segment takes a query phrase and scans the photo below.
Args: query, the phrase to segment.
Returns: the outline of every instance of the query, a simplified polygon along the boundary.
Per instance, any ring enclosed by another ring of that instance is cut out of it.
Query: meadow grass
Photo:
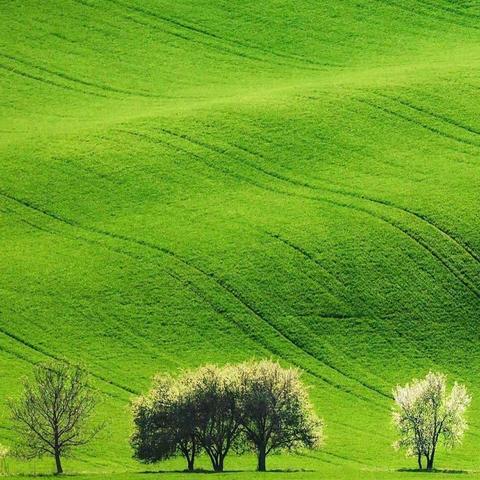
[[[106,431],[65,466],[67,472],[89,472],[83,478],[153,478],[131,459],[129,401],[147,388],[155,371],[175,371],[209,362],[235,362],[250,358],[274,357],[302,369],[318,414],[325,419],[327,439],[323,449],[308,456],[280,456],[271,461],[275,470],[297,469],[288,478],[415,478],[420,474],[397,471],[416,464],[391,448],[395,436],[390,422],[391,387],[436,368],[468,386],[474,398],[469,414],[470,429],[459,449],[438,455],[438,469],[473,472],[480,470],[480,365],[479,322],[480,293],[479,164],[480,132],[478,95],[480,88],[479,4],[472,2],[401,0],[258,2],[119,0],[41,1],[2,2],[0,13],[6,32],[0,40],[0,405],[0,443],[10,445],[14,438],[5,399],[20,392],[19,378],[31,373],[33,364],[53,357],[86,364],[103,399],[97,417],[109,419]],[[228,460],[228,478],[286,477],[286,472],[254,474],[254,459],[235,456]],[[11,473],[50,473],[50,460],[35,463],[11,462]],[[174,461],[152,467],[163,470],[182,470],[181,462]],[[164,473],[166,478],[191,478],[181,473]],[[467,474],[451,473],[444,478],[463,478]]]

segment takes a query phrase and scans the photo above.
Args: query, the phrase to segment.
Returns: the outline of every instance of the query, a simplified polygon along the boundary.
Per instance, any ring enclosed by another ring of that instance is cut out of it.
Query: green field
[[[290,0],[282,1],[224,0],[10,0],[0,2],[0,441],[9,446],[14,438],[5,399],[20,392],[19,377],[31,373],[33,364],[53,357],[86,364],[104,398],[98,415],[109,423],[98,439],[65,462],[66,471],[90,478],[151,479],[145,470],[171,471],[160,478],[186,479],[180,459],[148,467],[131,459],[129,400],[147,388],[154,372],[271,356],[302,369],[318,414],[325,419],[327,440],[322,451],[272,457],[268,465],[278,473],[256,474],[254,457],[227,457],[225,478],[252,480],[262,478],[416,479],[420,474],[401,470],[415,467],[415,461],[392,449],[391,387],[435,368],[466,384],[474,398],[469,413],[470,428],[460,448],[438,454],[437,468],[456,472],[434,478],[480,478],[480,3],[476,0]],[[11,474],[51,473],[51,459],[34,462],[9,461]],[[207,458],[199,466],[208,470]]]

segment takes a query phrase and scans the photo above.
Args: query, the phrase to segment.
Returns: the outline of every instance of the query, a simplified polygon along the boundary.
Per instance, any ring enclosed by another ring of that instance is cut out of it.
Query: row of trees
[[[300,447],[317,448],[323,439],[323,423],[314,413],[305,388],[300,381],[298,369],[283,369],[277,362],[261,361],[221,367],[211,365],[188,371],[177,377],[158,375],[150,391],[136,400],[133,405],[134,432],[131,441],[135,457],[143,462],[154,462],[180,455],[186,459],[188,471],[194,470],[196,458],[202,451],[210,458],[214,471],[223,471],[225,458],[229,452],[255,451],[258,459],[257,470],[266,470],[266,457],[272,452]],[[60,362],[37,365],[32,379],[25,379],[23,395],[9,403],[17,437],[13,453],[24,458],[30,458],[51,455],[55,460],[57,473],[63,473],[62,458],[74,448],[88,443],[101,430],[102,425],[92,425],[91,417],[98,403],[98,396],[89,384],[87,374],[83,369]],[[406,450],[407,455],[416,457],[419,468],[432,470],[439,442],[451,448],[460,442],[467,428],[465,413],[471,401],[465,386],[456,383],[448,392],[445,374],[430,373],[425,378],[394,388],[393,422],[400,434],[394,448]],[[0,445],[0,469],[5,470],[5,459],[10,450]]]
[[[284,369],[277,362],[261,361],[221,367],[210,365],[186,372],[177,378],[167,375],[156,376],[152,390],[137,400],[133,407],[135,431],[131,439],[136,458],[146,462],[156,462],[179,454],[184,456],[189,471],[194,470],[195,457],[202,451],[208,455],[215,471],[223,471],[225,458],[230,451],[242,452],[246,450],[255,450],[258,460],[257,467],[259,471],[266,471],[266,458],[270,452],[301,447],[314,448],[320,445],[322,438],[322,423],[313,412],[305,387],[301,383],[297,369]]]

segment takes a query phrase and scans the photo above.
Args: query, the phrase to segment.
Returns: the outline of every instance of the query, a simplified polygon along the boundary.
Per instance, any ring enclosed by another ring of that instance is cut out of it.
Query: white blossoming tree
[[[10,454],[10,449],[7,447],[0,444],[0,475],[7,475],[8,473],[7,463],[7,459]]]
[[[453,447],[460,442],[467,428],[465,417],[465,412],[471,400],[464,385],[455,383],[451,391],[447,393],[446,378],[445,374],[429,372],[422,380],[414,379],[411,383],[404,386],[397,386],[393,392],[395,403],[393,414],[393,420],[401,438],[394,444],[394,448],[406,450],[407,454],[417,458],[419,469],[422,469],[422,459],[425,458],[427,470],[432,470],[439,441],[441,440],[446,447]]]

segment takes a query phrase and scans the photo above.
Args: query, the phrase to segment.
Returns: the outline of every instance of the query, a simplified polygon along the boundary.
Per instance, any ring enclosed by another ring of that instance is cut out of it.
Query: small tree
[[[266,471],[266,458],[270,452],[286,449],[293,449],[301,447],[314,448],[320,445],[322,438],[322,423],[315,415],[308,399],[308,395],[305,388],[300,381],[298,369],[284,369],[278,363],[270,361],[261,361],[243,364],[239,367],[241,411],[241,421],[246,438],[256,451],[258,460],[257,469],[261,471]]]
[[[414,379],[411,383],[404,386],[397,386],[393,392],[396,405],[393,412],[393,421],[399,432],[400,438],[393,446],[398,449],[406,449],[407,455],[416,456],[419,469],[422,469],[422,457],[426,458],[426,467],[429,471],[433,469],[435,457],[439,440],[443,440],[445,446],[452,447],[460,442],[467,427],[465,412],[471,400],[464,385],[455,383],[451,391],[447,395],[446,376],[442,374],[429,372],[423,380]]]
[[[183,379],[177,380],[168,375],[160,375],[155,378],[153,387],[147,395],[140,397],[133,403],[133,413],[135,430],[131,438],[131,444],[134,450],[135,458],[148,463],[164,460],[180,454],[184,456],[187,462],[188,471],[193,471],[195,458],[200,449],[195,434],[195,415],[196,409],[190,387]]]
[[[4,475],[8,474],[8,472],[7,459],[10,454],[10,449],[7,447],[0,444],[0,475]]]
[[[51,454],[55,459],[57,475],[63,473],[61,458],[73,448],[87,444],[96,434],[100,428],[88,429],[86,424],[97,404],[97,397],[89,386],[87,373],[78,366],[73,367],[61,362],[53,362],[39,365],[35,367],[33,380],[25,379],[24,384],[24,391],[21,397],[14,401],[10,401],[11,414],[19,436],[17,445],[19,454],[26,458],[33,458]]]
[[[196,410],[196,436],[212,462],[213,469],[217,472],[223,471],[225,458],[232,448],[239,443],[241,430],[239,404],[239,387],[237,369],[231,366],[219,367],[212,365],[208,365],[193,372],[186,377],[192,388]]]

